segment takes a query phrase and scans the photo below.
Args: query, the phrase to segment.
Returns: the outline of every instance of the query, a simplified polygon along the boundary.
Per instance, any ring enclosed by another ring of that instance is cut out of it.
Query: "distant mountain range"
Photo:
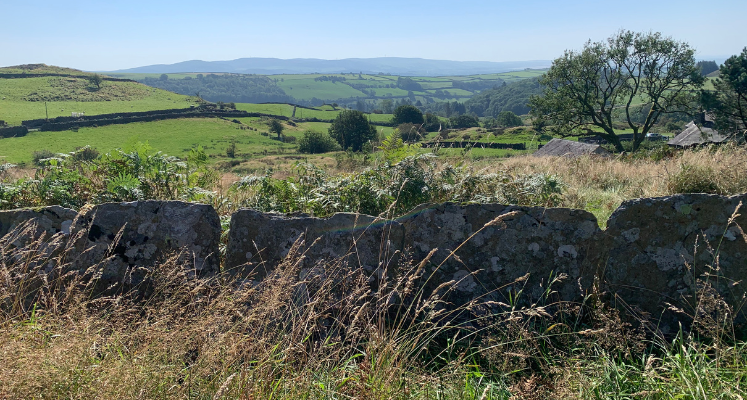
[[[203,61],[199,60],[187,61],[171,64],[162,64],[139,67],[107,72],[126,73],[178,73],[182,72],[259,74],[266,75],[281,74],[342,73],[359,72],[369,74],[383,73],[406,76],[442,76],[465,75],[497,73],[517,70],[547,68],[552,64],[550,60],[515,61],[510,62],[458,61],[434,60],[415,58],[380,57],[378,58],[353,58],[337,60],[308,59],[244,58],[228,61]]]

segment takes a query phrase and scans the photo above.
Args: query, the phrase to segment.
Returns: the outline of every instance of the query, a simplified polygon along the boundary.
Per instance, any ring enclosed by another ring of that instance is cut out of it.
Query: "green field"
[[[81,128],[77,131],[47,132],[31,132],[26,137],[0,139],[0,162],[27,163],[31,161],[33,151],[46,149],[56,153],[73,151],[78,147],[89,145],[104,153],[119,148],[125,148],[137,142],[147,142],[154,148],[167,154],[181,157],[186,155],[193,147],[202,146],[215,161],[225,157],[225,149],[232,141],[236,142],[237,154],[246,156],[277,152],[281,149],[291,152],[295,145],[278,142],[260,134],[261,130],[267,131],[266,126],[258,121],[247,121],[247,125],[258,127],[258,131],[240,129],[238,124],[216,118],[191,118],[85,128]],[[288,134],[292,136],[294,131],[289,130]]]
[[[124,112],[132,112],[179,108],[186,108],[193,104],[193,98],[149,87],[140,83],[103,81],[100,89],[91,85],[86,78],[48,77],[13,79],[3,79],[0,73],[0,119],[11,125],[18,125],[23,120],[63,116],[70,116],[72,112],[82,112],[89,115]]]
[[[0,163],[7,162],[31,166],[32,152],[40,150],[49,150],[55,153],[65,153],[87,145],[95,148],[102,153],[128,147],[138,142],[147,142],[154,148],[172,156],[183,157],[194,147],[203,146],[213,163],[238,160],[243,163],[236,170],[260,170],[268,165],[287,166],[280,158],[298,157],[297,146],[292,143],[283,143],[263,134],[269,130],[264,118],[240,118],[238,123],[216,118],[186,118],[180,119],[85,128],[60,132],[31,132],[25,137],[0,139]],[[3,74],[20,74],[25,70],[0,68],[0,119],[17,126],[23,120],[62,116],[70,116],[72,112],[82,112],[88,115],[156,110],[175,108],[186,108],[196,103],[194,97],[180,95],[132,82],[103,81],[99,88],[89,81],[91,74],[63,68],[44,66],[27,72],[54,74],[46,77],[14,78],[2,78]],[[345,82],[315,81],[320,75],[278,75],[271,78],[279,84],[306,96],[317,96],[314,86],[326,88],[327,92],[342,96],[365,94],[351,87],[357,85],[370,92],[407,96],[407,91],[395,87],[399,76],[345,74],[328,76],[345,77]],[[304,108],[286,104],[262,104],[236,103],[237,110],[304,119],[332,120],[345,108],[326,105],[315,108]],[[422,85],[423,91],[416,91],[418,99],[424,100],[438,90],[447,90],[454,96],[469,96],[471,92],[453,87],[454,82],[470,82],[494,79],[507,74],[496,74],[494,78],[479,76],[447,77],[413,77],[412,80]],[[299,138],[305,130],[326,132],[331,124],[327,122],[284,123],[286,136]],[[532,139],[512,135],[499,137],[481,135],[470,140],[482,141],[519,142]],[[472,157],[500,157],[515,153],[505,150],[473,149]],[[374,122],[390,122],[392,114],[371,114],[367,117]],[[232,143],[236,144],[236,159],[227,158],[226,148]],[[395,128],[376,126],[380,137],[391,134]],[[197,74],[170,74],[171,80]],[[448,150],[444,154],[459,154],[461,149]]]
[[[412,92],[418,100],[425,101],[464,100],[485,89],[507,82],[512,82],[541,75],[546,70],[527,70],[519,71],[480,75],[436,77],[407,77],[420,85],[421,89],[406,89],[398,85],[399,76],[389,75],[347,74],[291,74],[267,75],[285,94],[300,102],[305,102],[316,99],[328,102],[354,99],[371,101],[387,98],[405,98]],[[140,80],[147,78],[159,78],[161,74],[114,73],[110,76]],[[198,73],[182,73],[178,74],[167,74],[169,79],[176,80],[195,77]],[[482,89],[472,87],[467,89],[455,87],[455,82],[469,84],[482,84]],[[444,90],[450,93],[446,95],[439,92]],[[152,81],[148,83],[159,86]],[[232,74],[217,74],[221,75],[234,75]]]

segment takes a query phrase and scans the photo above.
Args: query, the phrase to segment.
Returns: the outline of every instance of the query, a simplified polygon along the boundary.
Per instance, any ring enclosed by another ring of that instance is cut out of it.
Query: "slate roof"
[[[671,140],[667,142],[668,145],[678,147],[687,147],[705,144],[708,143],[721,143],[726,141],[727,137],[718,133],[719,132],[709,127],[700,127],[692,121],[686,125],[685,129]]]
[[[535,156],[551,156],[578,157],[588,155],[595,155],[606,156],[611,154],[599,145],[583,143],[561,139],[554,139],[532,154]]]

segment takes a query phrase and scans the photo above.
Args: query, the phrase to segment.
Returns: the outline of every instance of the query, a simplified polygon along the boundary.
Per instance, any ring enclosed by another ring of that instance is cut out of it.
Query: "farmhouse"
[[[538,157],[549,156],[578,157],[588,155],[608,156],[610,153],[598,144],[591,144],[583,143],[561,139],[552,139],[552,140],[535,152],[533,155]]]
[[[719,132],[713,129],[713,125],[711,121],[705,120],[704,126],[699,126],[693,121],[687,124],[684,130],[667,143],[669,146],[681,148],[691,147],[711,143],[722,143],[726,141],[727,137],[718,133]]]

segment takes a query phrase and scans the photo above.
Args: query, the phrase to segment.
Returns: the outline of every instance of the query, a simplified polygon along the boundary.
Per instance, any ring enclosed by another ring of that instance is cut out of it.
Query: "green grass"
[[[236,109],[254,113],[260,113],[291,117],[293,109],[293,106],[288,104],[264,104],[242,103],[236,103]]]
[[[217,161],[225,157],[225,149],[232,141],[236,142],[237,154],[242,155],[264,154],[265,150],[269,152],[291,151],[296,145],[281,143],[259,133],[263,127],[257,120],[249,123],[258,127],[259,131],[238,129],[238,124],[215,118],[194,119],[180,119],[106,126],[93,128],[81,128],[77,131],[47,132],[31,132],[26,137],[0,139],[0,162],[21,163],[29,163],[33,151],[47,149],[53,152],[71,152],[77,147],[89,145],[104,153],[119,148],[125,148],[137,142],[148,142],[152,147],[170,155],[182,157],[186,155],[192,147],[201,146]]]
[[[366,94],[349,86],[344,83],[340,82],[335,83],[327,81],[316,81],[312,78],[306,79],[285,79],[276,83],[288,94],[296,99],[305,100],[311,100],[312,98],[327,99],[358,97],[366,97]]]
[[[173,93],[132,82],[103,82],[100,89],[94,89],[85,78],[40,77],[42,78],[0,79],[0,119],[12,125],[18,125],[23,120],[45,118],[48,112],[49,119],[60,116],[70,116],[72,112],[83,112],[89,115],[124,112],[132,112],[179,108],[186,108],[193,104],[191,97]]]

